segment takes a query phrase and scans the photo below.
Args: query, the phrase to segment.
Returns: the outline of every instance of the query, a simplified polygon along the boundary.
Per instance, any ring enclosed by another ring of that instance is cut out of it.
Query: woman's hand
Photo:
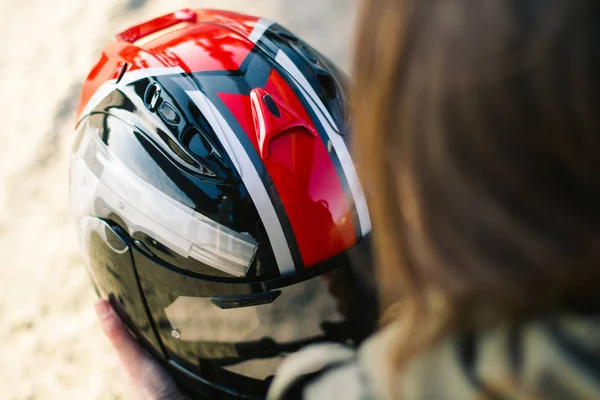
[[[116,351],[132,385],[142,399],[165,400],[178,400],[189,399],[177,387],[172,379],[168,374],[137,342],[131,335],[108,301],[100,299],[95,305],[95,310],[105,334]]]

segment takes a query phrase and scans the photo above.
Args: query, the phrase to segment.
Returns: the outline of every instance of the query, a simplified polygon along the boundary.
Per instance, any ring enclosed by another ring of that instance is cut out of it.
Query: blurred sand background
[[[356,0],[208,0],[186,1],[104,0],[100,1],[42,0],[0,0],[0,114],[2,121],[0,138],[0,399],[105,399],[130,398],[131,394],[115,357],[101,333],[92,308],[95,295],[89,282],[70,222],[68,198],[67,171],[74,112],[79,99],[80,85],[99,56],[103,46],[118,31],[144,20],[185,7],[205,7],[229,9],[265,17],[279,22],[329,56],[347,71]]]

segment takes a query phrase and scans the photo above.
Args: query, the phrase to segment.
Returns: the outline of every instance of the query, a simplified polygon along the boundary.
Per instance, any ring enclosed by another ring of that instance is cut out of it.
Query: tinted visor
[[[372,297],[365,293],[348,263],[349,254],[342,254],[329,262],[313,268],[304,275],[276,279],[260,283],[237,283],[232,280],[207,279],[175,270],[141,251],[133,251],[135,264],[151,315],[169,362],[197,376],[201,380],[236,393],[260,397],[264,395],[275,372],[283,357],[308,344],[326,341],[332,341],[356,344],[373,329],[375,304]]]

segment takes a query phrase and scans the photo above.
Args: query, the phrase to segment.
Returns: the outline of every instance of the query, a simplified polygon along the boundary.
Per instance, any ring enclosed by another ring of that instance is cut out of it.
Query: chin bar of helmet
[[[207,265],[237,277],[245,277],[254,259],[258,244],[250,235],[238,233],[200,214],[169,197],[142,179],[111,153],[103,142],[91,131],[86,133],[72,161],[71,176],[71,195],[76,215],[80,219],[93,213],[96,200],[100,199],[107,206],[125,220],[130,235],[139,230],[167,245],[183,257],[191,257]],[[170,179],[166,176],[157,178]]]

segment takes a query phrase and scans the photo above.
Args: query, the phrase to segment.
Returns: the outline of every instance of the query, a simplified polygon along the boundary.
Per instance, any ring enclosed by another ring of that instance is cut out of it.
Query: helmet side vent
[[[271,114],[278,118],[281,116],[279,109],[273,99],[270,95],[265,95],[263,98],[264,103]]]
[[[337,85],[333,78],[328,74],[321,73],[317,73],[317,78],[321,87],[323,90],[323,92],[328,100],[335,100],[338,94]]]
[[[152,112],[156,111],[161,94],[162,89],[160,85],[156,82],[149,85],[146,90],[144,94],[144,103],[147,108]]]

